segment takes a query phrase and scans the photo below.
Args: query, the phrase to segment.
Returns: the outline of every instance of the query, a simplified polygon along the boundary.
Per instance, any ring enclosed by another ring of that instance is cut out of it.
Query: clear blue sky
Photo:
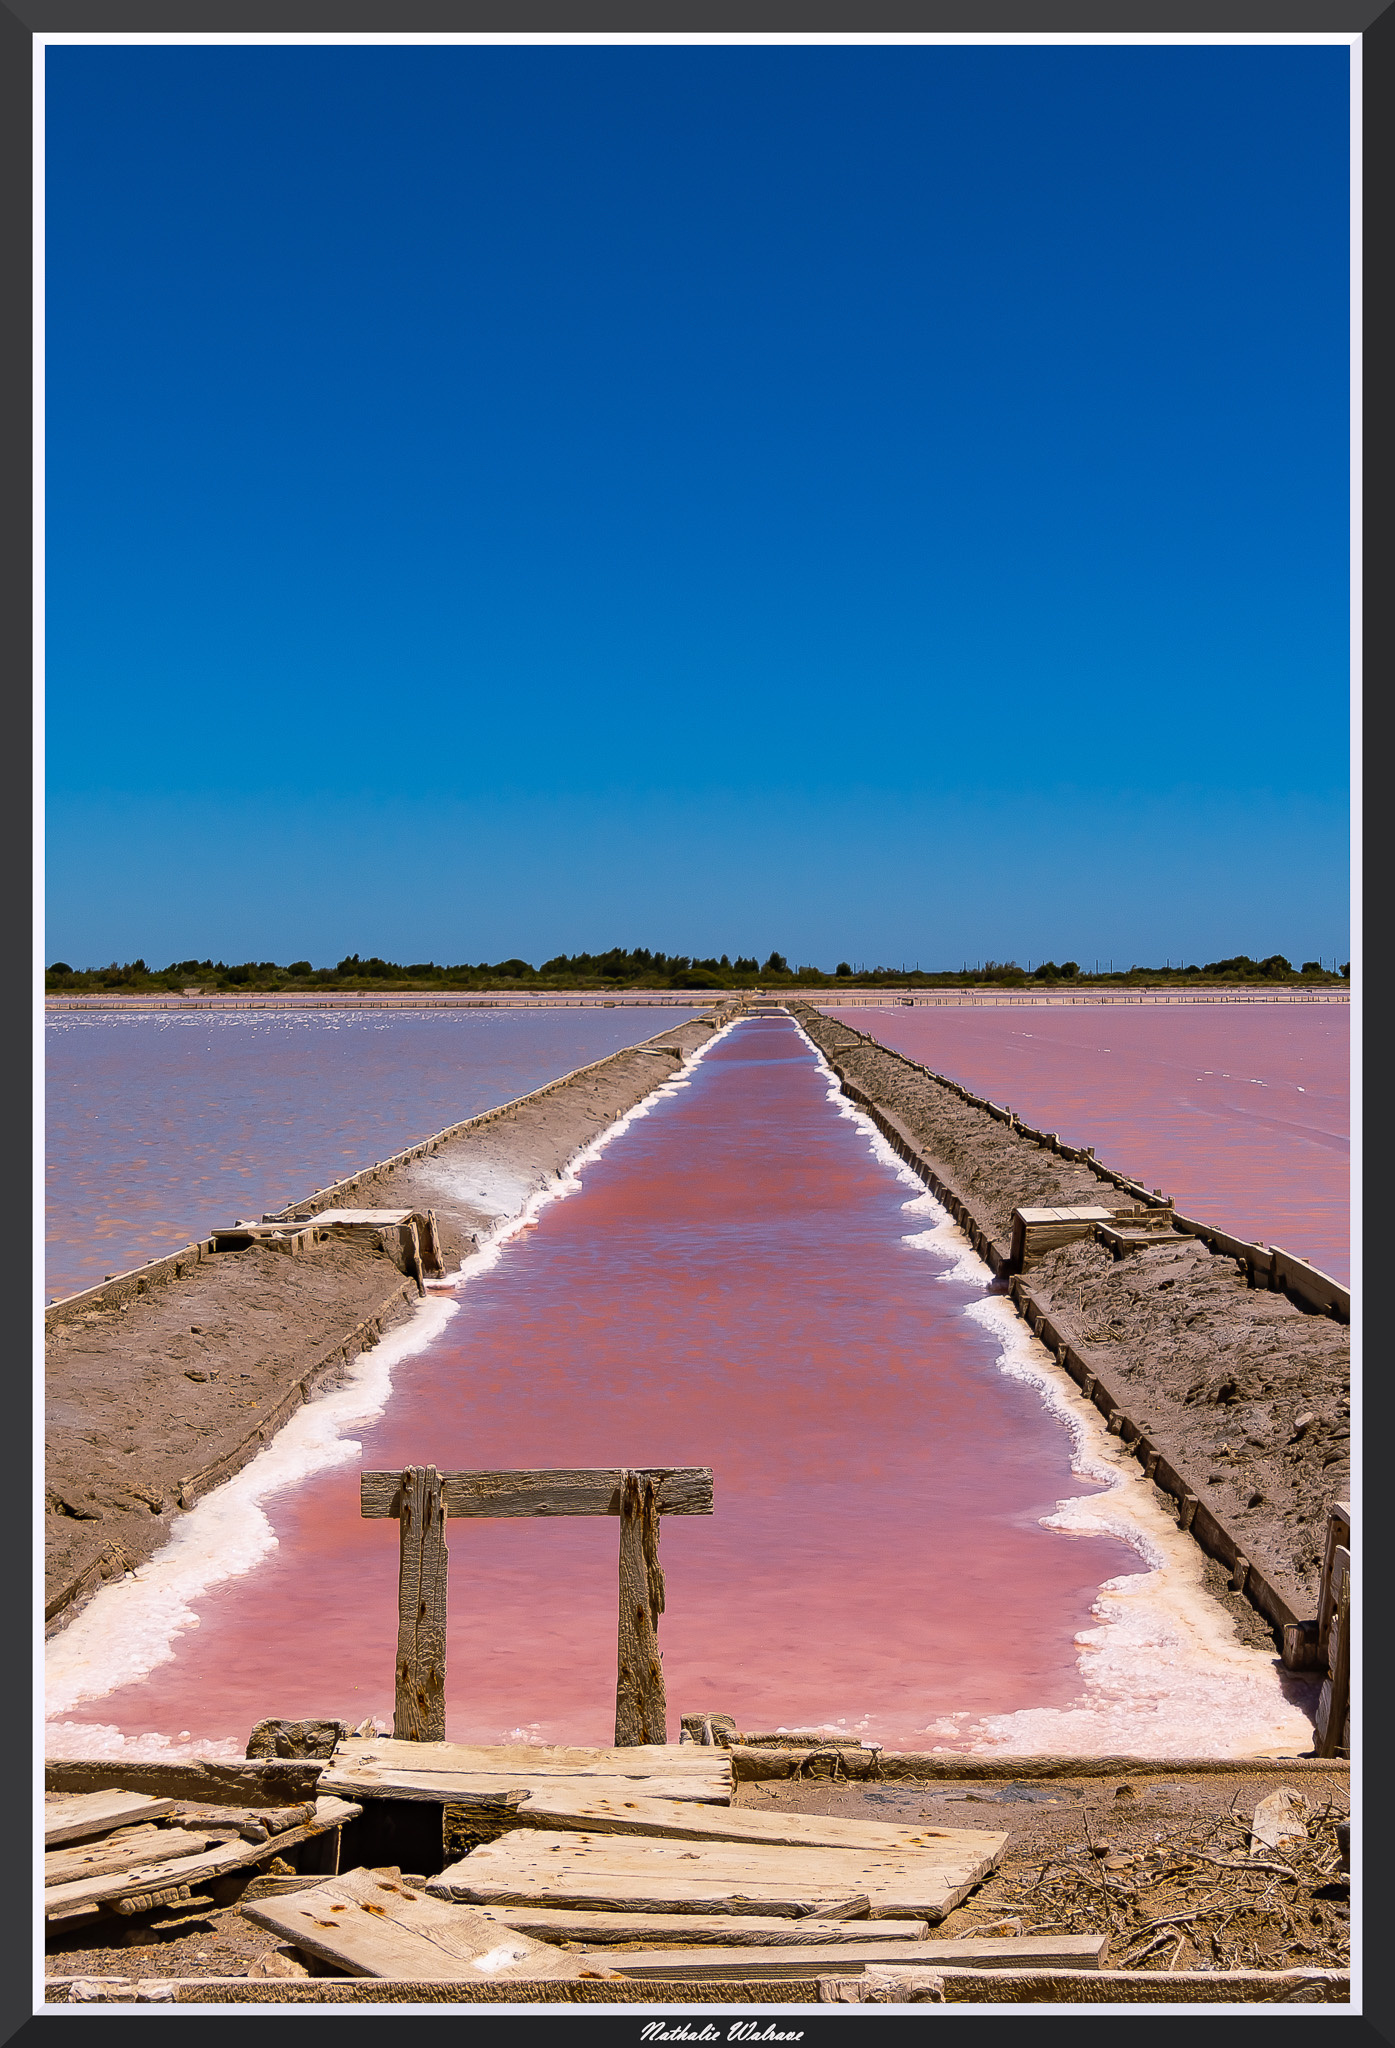
[[[1347,954],[1348,53],[1342,48],[119,48],[51,48],[47,57],[49,959],[488,959],[624,945],[874,963]]]

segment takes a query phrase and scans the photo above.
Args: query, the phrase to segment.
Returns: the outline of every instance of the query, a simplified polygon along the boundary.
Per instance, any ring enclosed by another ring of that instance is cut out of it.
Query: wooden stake
[[[399,1613],[394,1730],[395,1738],[416,1741],[445,1740],[445,1688],[448,1555],[444,1539],[445,1503],[440,1473],[435,1467],[406,1468],[401,1476]]]
[[[1334,1757],[1341,1746],[1349,1707],[1350,1639],[1350,1553],[1343,1545],[1335,1548],[1332,1577],[1336,1605],[1328,1629],[1328,1675],[1321,1686],[1316,1719],[1315,1754],[1321,1757]]]
[[[620,1478],[619,1615],[615,1747],[667,1743],[665,1686],[657,1639],[657,1622],[664,1609],[664,1578],[658,1559],[659,1513],[656,1483],[647,1475],[623,1469]]]

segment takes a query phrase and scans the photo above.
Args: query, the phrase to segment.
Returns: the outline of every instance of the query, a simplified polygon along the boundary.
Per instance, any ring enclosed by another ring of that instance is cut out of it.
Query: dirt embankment
[[[1119,1260],[1091,1240],[1068,1244],[1033,1266],[1029,1281],[1039,1304],[1069,1319],[1140,1427],[1153,1427],[1177,1446],[1197,1495],[1241,1542],[1246,1555],[1279,1584],[1289,1584],[1314,1612],[1329,1503],[1349,1494],[1349,1328],[1323,1315],[1307,1312],[1284,1294],[1250,1287],[1233,1259],[1213,1255],[1199,1240],[1168,1233],[1158,1246]],[[962,1100],[923,1069],[802,1004],[797,1018],[833,1065],[902,1123],[995,1238],[1008,1240],[1013,1208],[1039,1206],[1132,1207],[1133,1198],[1096,1175],[1088,1162],[1070,1162]]]
[[[265,1245],[187,1261],[181,1276],[152,1280],[141,1293],[127,1287],[49,1319],[46,1350],[45,1593],[50,1629],[62,1626],[99,1584],[138,1565],[163,1543],[181,1510],[246,1463],[304,1401],[336,1384],[356,1355],[411,1315],[419,1294],[383,1251],[332,1240],[294,1259]],[[435,1209],[448,1273],[476,1252],[476,1240],[551,1179],[607,1126],[649,1094],[713,1029],[715,1012],[673,1028],[472,1122],[424,1157],[373,1168],[304,1205]]]

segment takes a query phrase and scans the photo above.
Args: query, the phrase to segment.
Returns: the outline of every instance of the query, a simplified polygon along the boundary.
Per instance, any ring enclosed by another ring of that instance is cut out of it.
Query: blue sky
[[[48,959],[501,959],[615,945],[956,967],[966,958],[1348,957],[1348,56],[1345,48],[58,48],[47,62]]]

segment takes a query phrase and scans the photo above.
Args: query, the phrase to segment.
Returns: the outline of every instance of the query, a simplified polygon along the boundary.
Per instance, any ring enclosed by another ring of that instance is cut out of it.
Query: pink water
[[[1275,1242],[1345,1283],[1350,1276],[1350,1011],[1344,1004],[1231,1004],[1190,1007],[1153,1005],[1056,1008],[828,1009],[854,1026],[1076,1145],[1093,1146],[1100,1160],[1174,1196],[1180,1209],[1250,1241]]]
[[[169,1251],[236,1217],[275,1209],[446,1127],[663,1029],[687,1013],[618,1008],[486,1012],[236,1012],[220,1016],[54,1014],[46,1019],[47,1115],[47,1294],[60,1297]]]
[[[663,1523],[668,1605],[661,1627],[672,1739],[682,1712],[725,1710],[744,1728],[835,1724],[893,1746],[931,1748],[936,1719],[1066,1703],[1080,1691],[1074,1643],[1103,1579],[1143,1567],[1115,1538],[1067,1536],[1038,1526],[1061,1498],[1096,1490],[1071,1474],[1066,1433],[1033,1391],[1002,1374],[993,1337],[962,1312],[982,1291],[943,1279],[946,1261],[902,1241],[927,1223],[903,1210],[918,1191],[873,1154],[866,1128],[839,1114],[807,1044],[785,1018],[745,1021],[583,1171],[582,1191],[550,1205],[461,1296],[461,1309],[430,1349],[398,1366],[389,1407],[361,1440],[365,1468],[711,1465],[716,1514]],[[197,1601],[201,1624],[147,1680],[89,1702],[69,1719],[214,1741],[239,1738],[263,1715],[392,1716],[398,1530],[360,1517],[357,1465],[287,1488],[268,1503],[280,1546],[262,1566]],[[496,1742],[518,1731],[547,1741],[608,1742],[614,1729],[617,1523],[598,1519],[451,1522],[447,1735]]]

